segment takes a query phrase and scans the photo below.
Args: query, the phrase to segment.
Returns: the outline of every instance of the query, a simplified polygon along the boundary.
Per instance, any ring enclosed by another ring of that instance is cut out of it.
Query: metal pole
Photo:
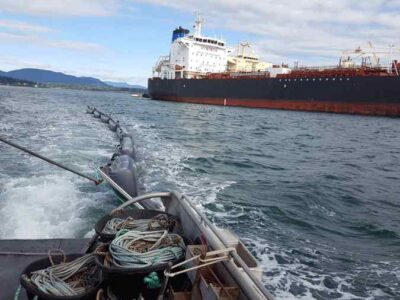
[[[45,161],[58,167],[73,173],[84,178],[94,182],[97,186],[99,184],[103,181],[102,180],[98,180],[90,177],[84,174],[70,168],[52,160],[34,152],[23,147],[12,142],[7,140],[0,136],[0,141],[4,142],[4,143],[9,145],[20,150]]]
[[[111,215],[114,211],[119,210],[123,208],[128,205],[133,204],[138,208],[143,209],[143,207],[138,203],[133,200],[137,198],[132,198],[127,192],[116,183],[105,173],[100,169],[102,168],[97,168],[98,171],[103,178],[107,182],[115,189],[120,193],[127,199],[129,203],[127,205],[126,202],[120,206],[116,209],[115,209],[109,214]]]

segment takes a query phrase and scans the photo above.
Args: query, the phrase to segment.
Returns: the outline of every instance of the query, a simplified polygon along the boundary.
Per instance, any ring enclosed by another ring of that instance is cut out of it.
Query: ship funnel
[[[173,31],[172,39],[172,41],[173,43],[176,39],[181,38],[189,34],[189,30],[185,29],[181,27],[177,28]]]

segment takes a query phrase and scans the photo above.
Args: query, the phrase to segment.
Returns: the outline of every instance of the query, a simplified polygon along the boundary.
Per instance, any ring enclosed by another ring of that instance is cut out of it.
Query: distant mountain
[[[139,85],[132,85],[125,82],[120,82],[104,81],[107,84],[114,87],[120,88],[124,88],[141,89],[146,89],[146,87]]]
[[[108,87],[108,85],[98,79],[90,77],[79,77],[68,75],[63,73],[46,70],[29,68],[24,68],[26,69],[22,69],[6,72],[0,72],[0,75],[18,79],[26,80],[40,83],[49,84],[55,84],[74,85],[81,86],[104,87]]]

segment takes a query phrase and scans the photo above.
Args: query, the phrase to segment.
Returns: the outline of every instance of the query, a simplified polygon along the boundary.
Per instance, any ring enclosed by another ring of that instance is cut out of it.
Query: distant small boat
[[[132,97],[141,97],[141,94],[133,93],[135,94],[131,94]]]

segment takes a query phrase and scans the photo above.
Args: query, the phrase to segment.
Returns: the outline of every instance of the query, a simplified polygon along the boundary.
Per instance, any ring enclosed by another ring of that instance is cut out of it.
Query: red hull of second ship
[[[233,106],[257,108],[293,110],[340,113],[370,115],[393,116],[400,116],[400,104],[394,103],[350,103],[322,101],[315,100],[311,101],[293,100],[279,100],[257,99],[233,99],[211,98],[179,97],[173,96],[163,96],[158,100],[165,100],[177,102],[204,104],[227,106]]]

